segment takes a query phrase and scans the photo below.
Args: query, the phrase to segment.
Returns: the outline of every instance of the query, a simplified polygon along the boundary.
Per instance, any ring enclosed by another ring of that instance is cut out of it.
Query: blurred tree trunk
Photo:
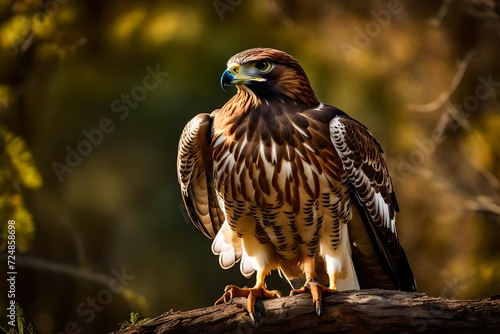
[[[244,307],[246,302],[245,298],[237,298],[229,304],[182,312],[169,311],[140,325],[127,327],[113,334],[164,333],[326,333],[342,333],[347,332],[370,333],[378,332],[383,333],[468,333],[472,332],[489,333],[498,333],[500,326],[500,296],[476,300],[454,300],[430,297],[422,293],[413,293],[375,289],[369,290],[342,292],[325,298],[323,313],[319,318],[314,312],[310,295],[302,295],[263,301],[266,313],[261,319],[258,328],[252,325]]]

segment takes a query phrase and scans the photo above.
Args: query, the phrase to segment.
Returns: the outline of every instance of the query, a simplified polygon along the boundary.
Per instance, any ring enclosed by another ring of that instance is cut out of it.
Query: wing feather
[[[345,175],[344,180],[345,185],[350,188],[354,196],[356,208],[364,222],[366,231],[372,241],[374,250],[378,255],[380,264],[392,281],[396,289],[415,291],[415,285],[413,275],[405,254],[399,243],[395,223],[395,217],[399,209],[391,179],[386,165],[382,155],[383,151],[378,143],[365,126],[345,115],[340,115],[330,120],[330,136],[333,144],[342,161]]]
[[[197,115],[186,125],[180,137],[177,160],[178,180],[180,184],[184,203],[189,216],[194,225],[204,233],[208,238],[213,239],[223,223],[225,219],[224,214],[219,205],[214,187],[213,176],[213,167],[211,143],[211,137],[213,116],[205,113]]]

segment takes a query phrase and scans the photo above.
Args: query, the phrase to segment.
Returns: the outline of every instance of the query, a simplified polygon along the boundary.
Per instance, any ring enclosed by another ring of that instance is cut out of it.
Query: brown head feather
[[[267,80],[246,86],[255,96],[250,96],[256,105],[260,105],[262,100],[271,99],[278,99],[285,102],[290,102],[295,105],[300,104],[310,107],[317,107],[320,103],[316,97],[304,70],[295,58],[282,51],[270,48],[252,48],[239,53],[230,58],[228,62],[228,66],[235,63],[240,65],[261,60],[269,60],[275,67],[268,73],[261,76]],[[238,86],[238,93],[235,97],[236,101],[243,100],[248,101],[249,98],[247,89],[243,89]]]

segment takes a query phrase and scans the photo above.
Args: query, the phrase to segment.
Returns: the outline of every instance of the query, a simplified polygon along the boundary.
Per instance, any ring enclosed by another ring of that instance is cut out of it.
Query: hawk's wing
[[[213,239],[223,223],[225,219],[224,214],[220,208],[218,202],[214,187],[213,176],[211,141],[211,134],[213,117],[208,114],[199,114],[190,121],[185,127],[181,135],[179,145],[177,162],[178,178],[181,188],[184,204],[191,220],[195,226],[199,229],[208,237]]]
[[[403,249],[399,244],[395,224],[395,215],[399,209],[389,173],[382,155],[382,150],[379,144],[365,126],[346,115],[339,115],[330,121],[330,136],[335,148],[341,159],[344,170],[343,183],[350,188],[353,195],[353,220],[348,224],[350,239],[352,246],[352,256],[361,288],[389,288],[415,292],[416,287],[412,272]]]

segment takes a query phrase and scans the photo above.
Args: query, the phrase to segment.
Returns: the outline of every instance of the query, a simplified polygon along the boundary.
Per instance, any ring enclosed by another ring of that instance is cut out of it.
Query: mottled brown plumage
[[[222,86],[235,85],[238,91],[223,107],[210,114],[200,114],[188,123],[181,136],[178,159],[179,180],[187,210],[194,224],[213,240],[212,251],[218,255],[222,267],[227,269],[239,261],[242,274],[248,277],[257,270],[256,288],[245,289],[229,286],[222,300],[238,295],[248,296],[250,316],[254,315],[253,303],[256,297],[265,298],[278,297],[279,293],[267,290],[263,279],[273,269],[278,269],[288,278],[306,277],[305,287],[291,291],[293,294],[308,291],[312,292],[317,312],[321,312],[321,294],[338,289],[381,288],[415,291],[415,285],[412,273],[396,235],[395,218],[398,207],[392,183],[378,143],[364,126],[338,109],[319,103],[304,71],[296,59],[281,51],[264,48],[245,50],[232,57],[221,79]]]

